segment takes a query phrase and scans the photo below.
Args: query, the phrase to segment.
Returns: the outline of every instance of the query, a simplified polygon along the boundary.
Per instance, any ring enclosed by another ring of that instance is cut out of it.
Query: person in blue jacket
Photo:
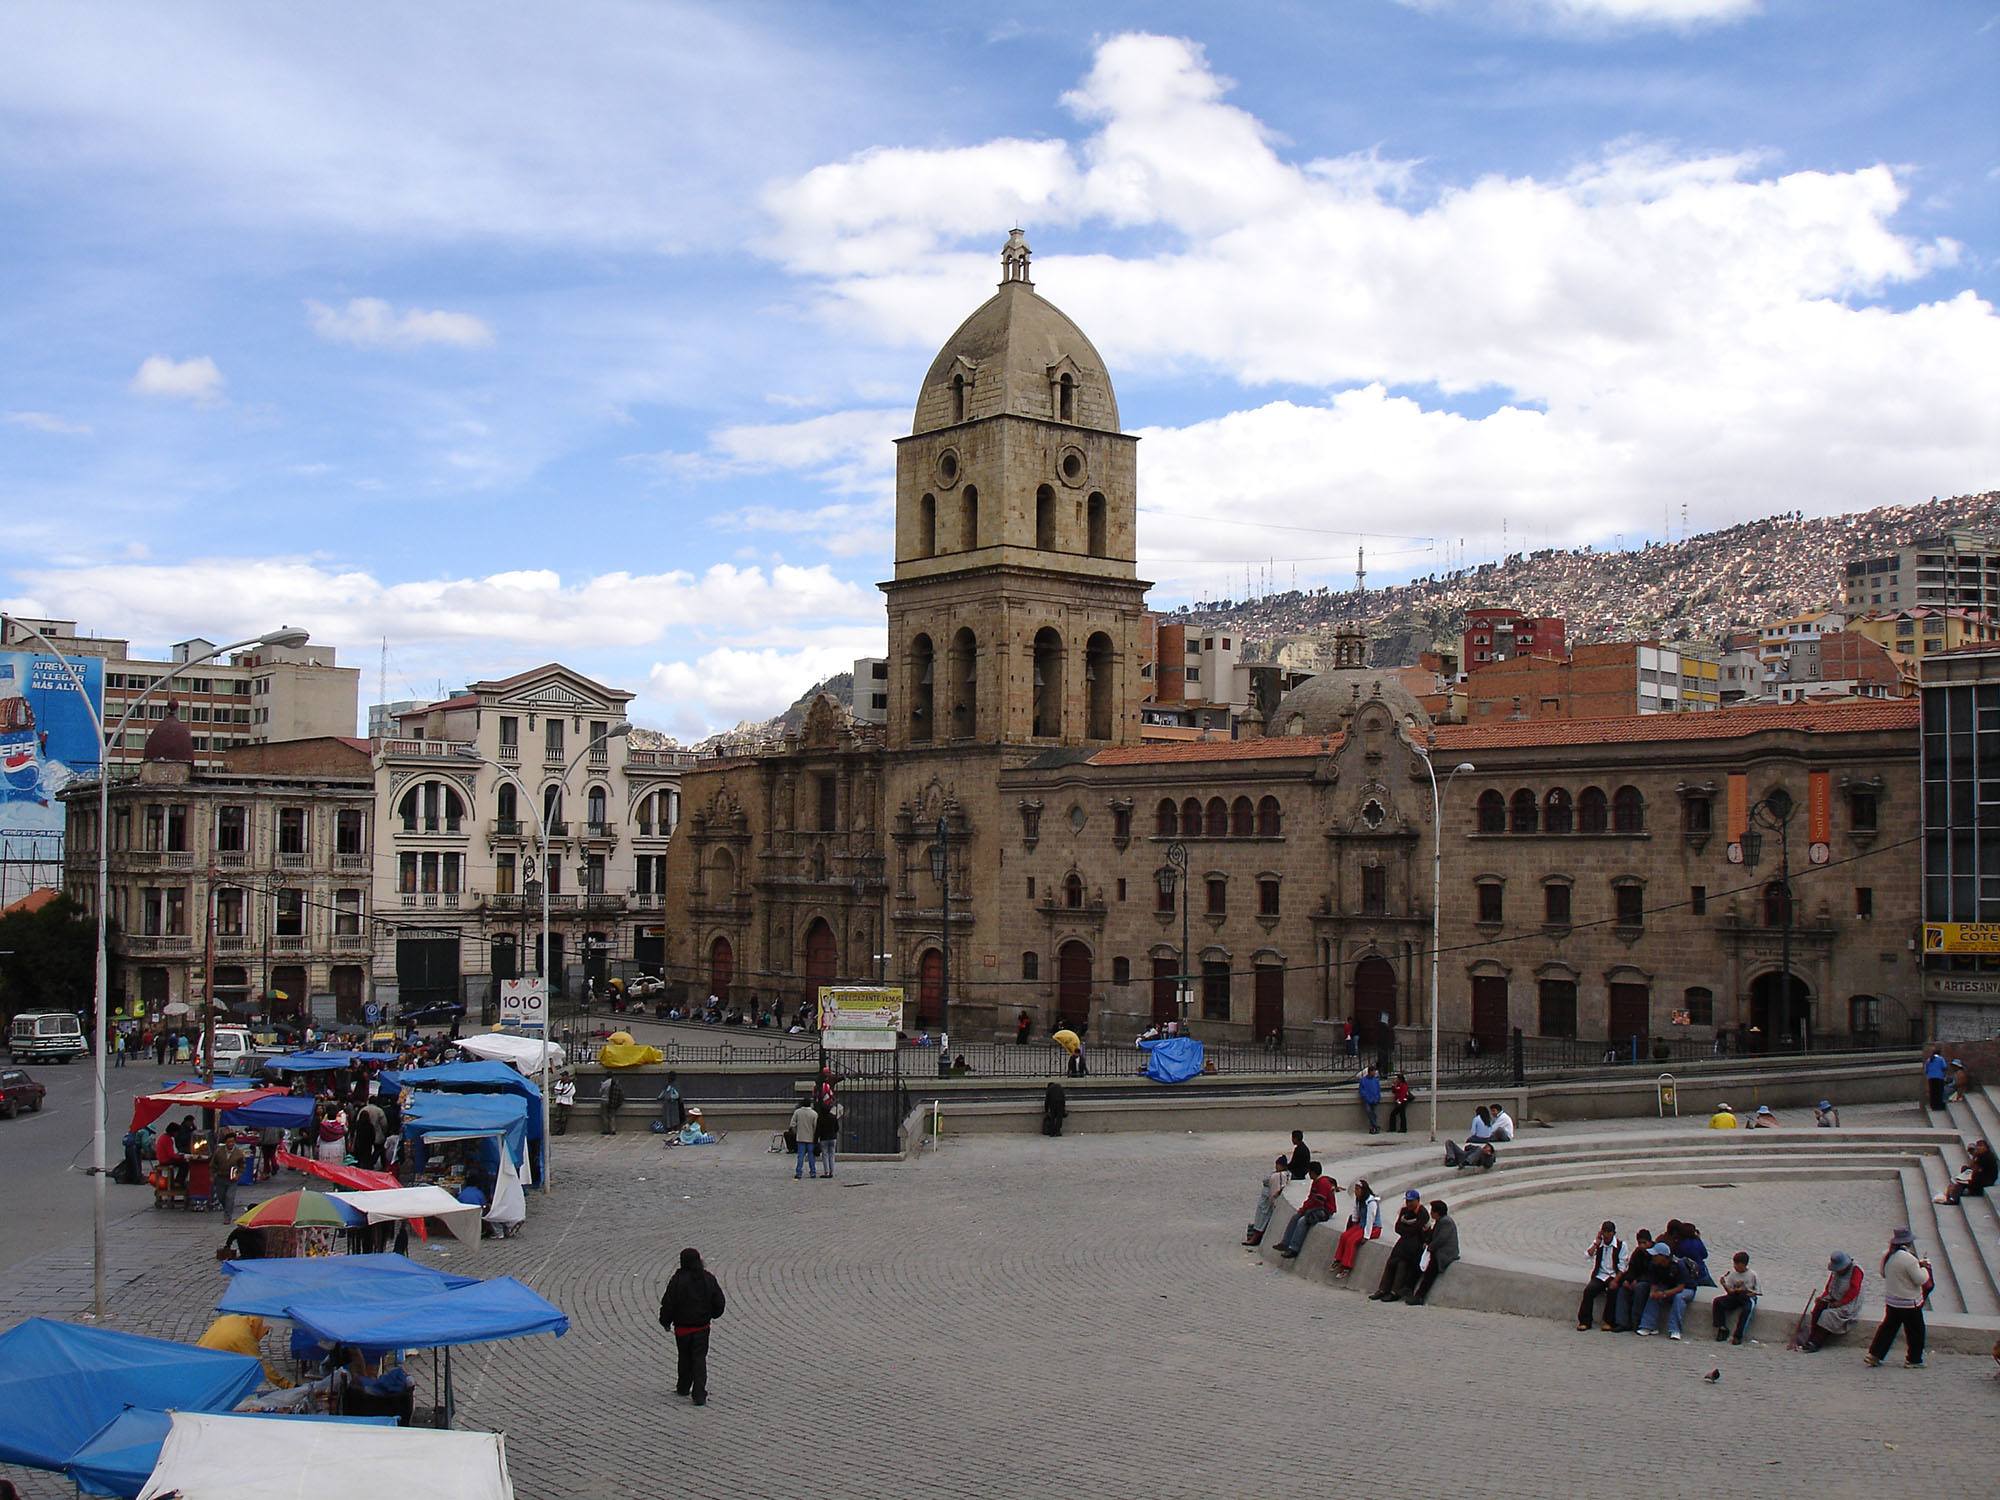
[[[1924,1074],[1927,1085],[1929,1107],[1935,1110],[1945,1109],[1945,1085],[1947,1074],[1947,1062],[1941,1050],[1933,1046],[1928,1053],[1924,1065]]]
[[[1363,1070],[1358,1081],[1358,1093],[1367,1118],[1369,1134],[1379,1134],[1377,1110],[1381,1097],[1381,1083],[1375,1068],[1370,1065]]]

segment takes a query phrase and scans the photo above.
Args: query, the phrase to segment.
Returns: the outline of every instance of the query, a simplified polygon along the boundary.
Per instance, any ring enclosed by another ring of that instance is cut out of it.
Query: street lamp
[[[95,1008],[94,1029],[95,1067],[93,1117],[93,1315],[101,1321],[105,1313],[105,1266],[107,1149],[106,1128],[108,1105],[106,1071],[108,992],[108,957],[107,934],[109,847],[108,795],[110,746],[152,694],[190,670],[230,653],[255,647],[298,648],[310,639],[307,631],[288,627],[226,645],[180,663],[141,692],[107,734],[103,718],[67,657],[41,630],[17,618],[0,614],[0,621],[47,647],[85,705],[99,741],[96,897]],[[205,1050],[212,1084],[213,1042],[213,1010],[205,1003]]]
[[[1448,773],[1441,791],[1429,750],[1414,738],[1414,720],[1406,724],[1405,742],[1422,762],[1430,782],[1433,798],[1434,853],[1430,1004],[1430,1114],[1429,1139],[1434,1142],[1437,1137],[1440,1073],[1439,1044],[1439,969],[1441,942],[1442,797],[1456,775],[1476,770],[1472,762],[1461,762]]]
[[[1186,876],[1188,853],[1185,843],[1175,840],[1168,844],[1166,851],[1167,865],[1158,872],[1157,878],[1160,891],[1171,900],[1179,885],[1182,923],[1182,932],[1179,956],[1179,972],[1176,977],[1176,999],[1181,1029],[1186,1031],[1188,1019],[1188,999],[1192,986],[1191,976],[1188,972],[1188,896]]]
[[[540,881],[540,908],[539,969],[543,982],[543,1026],[540,1077],[543,1146],[540,1187],[545,1195],[550,1189],[551,1168],[549,1078],[550,1054],[549,1037],[554,1016],[549,958],[551,869],[549,847],[553,815],[560,799],[544,796],[537,828],[541,857]],[[611,739],[628,736],[633,725],[622,720],[587,742],[564,765],[554,786],[566,794],[567,777],[590,752]],[[460,757],[490,767],[512,782],[531,807],[534,796],[514,768],[479,753],[475,744],[465,744],[456,752]]]
[[[1794,980],[1792,970],[1793,894],[1789,876],[1789,824],[1797,809],[1792,796],[1780,786],[1772,790],[1750,807],[1738,844],[1742,864],[1754,868],[1760,857],[1764,840],[1760,827],[1776,832],[1780,844],[1781,992],[1770,1032],[1789,1039],[1793,1035],[1792,1009]]]

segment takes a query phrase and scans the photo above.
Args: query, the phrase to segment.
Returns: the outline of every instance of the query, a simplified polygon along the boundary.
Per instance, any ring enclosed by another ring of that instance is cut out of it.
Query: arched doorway
[[[816,918],[809,926],[804,939],[804,975],[807,997],[817,1009],[820,987],[835,984],[838,969],[837,940],[828,923],[823,919]]]
[[[1393,1028],[1397,1010],[1397,982],[1394,967],[1380,955],[1371,955],[1356,966],[1353,982],[1353,1022],[1361,1047],[1365,1050],[1386,1044],[1393,1039]],[[1386,1028],[1382,1019],[1388,1017]]]
[[[1796,1049],[1808,1045],[1812,1029],[1812,997],[1810,989],[1798,976],[1772,971],[1758,977],[1751,985],[1751,1023],[1756,1029],[1750,1043],[1753,1050],[1775,1050]]]
[[[1092,986],[1092,957],[1089,948],[1082,941],[1072,940],[1063,944],[1058,951],[1058,1014],[1064,1023],[1073,1027],[1087,1019]]]
[[[219,965],[215,968],[212,990],[215,999],[231,1016],[241,1017],[245,1012],[235,1007],[248,1000],[250,986],[246,969],[240,966]]]
[[[712,943],[709,954],[709,992],[725,1003],[729,1000],[734,971],[734,948],[726,937],[716,937]]]
[[[918,970],[917,1014],[913,1023],[918,1027],[927,1029],[934,1025],[940,1013],[943,990],[943,955],[939,948],[927,948],[920,957]]]

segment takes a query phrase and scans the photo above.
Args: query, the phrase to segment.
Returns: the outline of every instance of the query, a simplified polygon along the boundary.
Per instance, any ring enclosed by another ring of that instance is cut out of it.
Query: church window
[[[1248,798],[1241,796],[1235,799],[1231,807],[1230,833],[1232,837],[1253,837],[1255,827],[1253,806]]]
[[[1087,552],[1094,557],[1107,557],[1107,505],[1104,495],[1093,491],[1087,499]]]
[[[1156,821],[1155,836],[1170,838],[1178,836],[1178,807],[1172,799],[1168,798],[1160,801],[1156,810]]]
[[[1257,834],[1261,837],[1280,837],[1282,828],[1280,804],[1275,797],[1267,795],[1260,799],[1257,808]]]
[[[1644,831],[1644,800],[1637,788],[1628,785],[1619,787],[1614,794],[1612,804],[1614,831],[1621,833],[1638,833]]]
[[[1600,788],[1587,787],[1579,794],[1577,802],[1577,824],[1579,832],[1588,834],[1605,832],[1608,825],[1607,800]]]
[[[1089,738],[1104,740],[1112,738],[1114,731],[1114,690],[1115,674],[1110,636],[1097,632],[1087,640],[1084,669]]]
[[[1220,797],[1209,799],[1206,806],[1204,821],[1204,833],[1210,838],[1222,838],[1228,835],[1229,827],[1227,806]]]
[[[1033,712],[1032,735],[1038,738],[1060,738],[1063,732],[1063,643],[1060,635],[1053,627],[1044,627],[1035,635],[1033,647]]]
[[[1558,787],[1550,790],[1544,800],[1544,816],[1543,825],[1546,832],[1553,834],[1566,834],[1571,831],[1573,819],[1573,809],[1570,796],[1566,789]]]
[[[1131,975],[1129,958],[1120,956],[1113,959],[1112,972],[1112,982],[1116,985],[1125,985],[1130,983]]]
[[[936,501],[933,495],[926,493],[921,497],[918,523],[917,556],[928,557],[936,555]]]
[[[1043,550],[1054,550],[1056,546],[1056,530],[1055,499],[1053,491],[1048,485],[1038,487],[1036,498],[1036,548]]]
[[[1084,888],[1080,876],[1072,872],[1064,880],[1064,906],[1072,910],[1081,909],[1084,903]]]
[[[910,684],[910,718],[909,733],[911,741],[928,741],[933,738],[934,668],[934,647],[928,635],[918,634],[912,642],[909,662]]]
[[[979,497],[976,487],[968,485],[964,490],[961,501],[961,546],[963,550],[975,550],[979,544]]]
[[[1364,915],[1378,916],[1385,915],[1387,910],[1387,869],[1377,864],[1362,867],[1362,911]]]
[[[967,396],[966,383],[962,373],[955,373],[952,379],[952,407],[953,411],[952,422],[963,423],[967,417]]]
[[[1181,808],[1181,833],[1183,837],[1201,837],[1203,827],[1202,807],[1197,799],[1190,797],[1183,802]]]
[[[1504,833],[1506,829],[1506,804],[1503,795],[1496,790],[1489,789],[1481,794],[1477,802],[1477,831],[1482,834]]]
[[[1523,788],[1517,791],[1513,797],[1510,812],[1510,831],[1517,834],[1533,833],[1537,830],[1539,809],[1538,800],[1532,790]]]
[[[953,638],[950,656],[950,684],[953,696],[951,734],[956,738],[971,738],[977,731],[977,641],[970,628],[961,628]]]
[[[1065,422],[1073,422],[1075,418],[1075,382],[1073,377],[1066,373],[1060,379],[1058,393],[1058,419]]]
[[[1039,979],[1039,955],[1034,952],[1023,952],[1021,959],[1021,978],[1026,981],[1034,981]]]

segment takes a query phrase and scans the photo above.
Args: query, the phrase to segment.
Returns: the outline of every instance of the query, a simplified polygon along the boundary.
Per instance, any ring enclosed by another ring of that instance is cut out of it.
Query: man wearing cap
[[[1844,1336],[1858,1320],[1864,1274],[1845,1251],[1837,1251],[1828,1259],[1829,1273],[1825,1287],[1807,1308],[1794,1339],[1795,1346],[1805,1352],[1818,1352],[1826,1341]]]
[[[1670,1246],[1662,1240],[1651,1248],[1650,1287],[1637,1331],[1639,1336],[1651,1336],[1659,1330],[1658,1324],[1664,1319],[1669,1340],[1680,1341],[1685,1312],[1695,1293],[1695,1287],[1687,1274],[1682,1258],[1675,1256]]]
[[[1718,1103],[1716,1111],[1710,1118],[1707,1128],[1721,1130],[1733,1130],[1739,1128],[1739,1122],[1727,1102]]]
[[[1879,1366],[1893,1345],[1898,1329],[1904,1334],[1906,1348],[1905,1367],[1922,1368],[1926,1337],[1923,1305],[1933,1286],[1929,1261],[1916,1255],[1914,1236],[1908,1227],[1895,1228],[1881,1267],[1884,1283],[1885,1315],[1872,1340],[1864,1361],[1870,1367]]]

